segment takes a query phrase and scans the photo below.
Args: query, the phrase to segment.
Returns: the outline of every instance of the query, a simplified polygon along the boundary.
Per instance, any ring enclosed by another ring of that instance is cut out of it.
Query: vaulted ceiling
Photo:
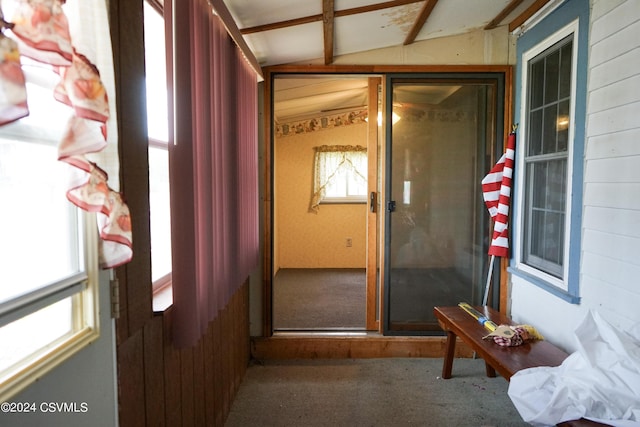
[[[490,30],[507,24],[511,32],[546,5],[551,0],[393,0],[389,1],[371,0],[212,0],[212,4],[223,2],[235,22],[242,37],[262,66],[295,63],[322,59],[325,65],[332,64],[337,56],[394,46],[408,45],[418,41],[460,34],[478,30]]]
[[[399,46],[406,46],[421,41],[480,31],[492,31],[501,26],[505,31],[513,32],[529,19],[551,7],[557,6],[563,0],[301,0],[208,0],[223,20],[232,24],[227,26],[237,43],[251,52],[253,66],[258,70],[265,66],[309,63],[331,65],[340,56]],[[274,119],[280,123],[325,115],[333,112],[360,109],[367,103],[367,76],[326,76],[299,76],[288,79],[280,78],[274,84]]]

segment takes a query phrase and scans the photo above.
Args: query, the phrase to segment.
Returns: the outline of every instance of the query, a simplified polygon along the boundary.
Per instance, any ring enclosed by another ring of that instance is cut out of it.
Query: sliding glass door
[[[483,202],[480,182],[502,150],[504,106],[504,82],[501,74],[426,75],[422,78],[397,76],[387,76],[387,144],[385,254],[385,334],[427,334],[441,331],[433,314],[433,306],[456,305],[462,301],[477,304],[481,302],[488,264],[487,245],[489,234],[489,218]]]

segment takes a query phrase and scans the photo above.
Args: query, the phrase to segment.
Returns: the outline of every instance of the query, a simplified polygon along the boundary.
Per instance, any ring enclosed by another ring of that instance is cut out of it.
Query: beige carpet
[[[273,282],[273,321],[275,330],[342,330],[365,329],[366,323],[366,278],[364,269],[281,269],[277,274]]]

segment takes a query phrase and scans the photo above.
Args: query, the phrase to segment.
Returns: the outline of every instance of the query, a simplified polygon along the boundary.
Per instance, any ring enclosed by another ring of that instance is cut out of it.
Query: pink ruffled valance
[[[37,61],[53,65],[67,66],[71,63],[73,51],[67,18],[62,8],[63,0],[20,0],[11,20],[14,25],[13,32],[17,37],[20,44],[20,50],[22,54]]]
[[[73,173],[67,197],[73,204],[86,211],[96,213],[101,244],[100,251],[100,264],[102,268],[113,268],[128,262],[132,259],[132,234],[130,213],[122,195],[109,187],[107,173],[85,156],[98,152],[107,146],[105,124],[110,117],[107,93],[97,68],[87,57],[75,51],[69,35],[68,21],[62,8],[63,0],[19,0],[11,23],[6,23],[6,28],[11,28],[16,40],[0,36],[0,126],[28,115],[24,75],[20,67],[19,56],[24,55],[32,59],[55,66],[61,78],[53,93],[55,99],[71,107],[75,115],[70,118],[63,137],[58,146],[58,159],[72,166]]]
[[[54,95],[57,100],[73,108],[77,116],[105,123],[109,117],[109,108],[106,90],[100,78],[98,69],[83,55],[74,52],[71,65],[67,67],[60,67],[59,71],[61,78],[60,82],[54,90]]]

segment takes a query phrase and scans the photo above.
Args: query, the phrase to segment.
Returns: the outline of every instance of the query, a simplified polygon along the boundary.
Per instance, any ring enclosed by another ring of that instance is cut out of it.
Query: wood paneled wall
[[[250,356],[248,292],[248,279],[216,319],[210,323],[206,333],[193,348],[177,349],[171,344],[171,307],[166,312],[155,315],[143,328],[120,345],[118,351],[120,423],[121,427],[156,426],[223,426],[236,393],[246,372]]]

